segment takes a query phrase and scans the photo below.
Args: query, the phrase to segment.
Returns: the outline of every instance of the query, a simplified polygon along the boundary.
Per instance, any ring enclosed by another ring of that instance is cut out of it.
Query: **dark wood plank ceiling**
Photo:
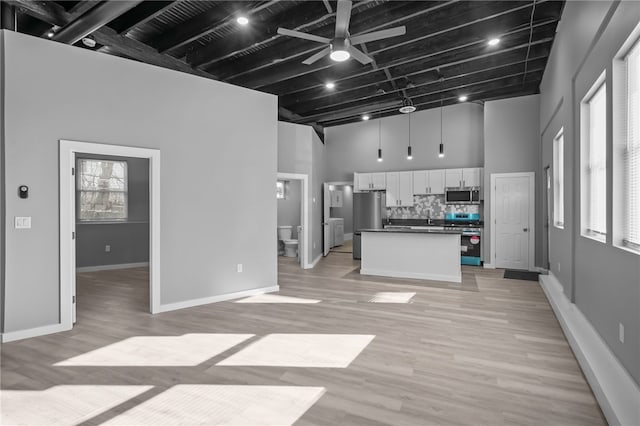
[[[351,35],[405,25],[406,35],[361,44],[357,46],[375,60],[366,66],[352,59],[338,64],[327,57],[307,66],[302,61],[325,47],[321,44],[276,34],[279,26],[333,39],[337,1],[196,1],[188,0],[131,2],[133,6],[116,17],[99,15],[102,1],[56,1],[4,0],[3,12],[15,14],[15,30],[40,37],[50,37],[72,24],[81,27],[83,22],[101,22],[101,26],[88,32],[97,42],[94,50],[279,95],[281,120],[313,125],[316,129],[360,120],[363,113],[380,116],[397,114],[403,98],[410,98],[418,110],[456,103],[460,95],[467,95],[470,103],[537,93],[564,4],[560,1],[392,1],[370,0],[354,1],[349,29]],[[239,26],[235,19],[242,14],[251,20],[247,26]],[[496,46],[488,46],[487,40],[497,36],[502,41]],[[335,89],[325,87],[326,82],[335,82]],[[76,46],[87,48],[81,41]]]

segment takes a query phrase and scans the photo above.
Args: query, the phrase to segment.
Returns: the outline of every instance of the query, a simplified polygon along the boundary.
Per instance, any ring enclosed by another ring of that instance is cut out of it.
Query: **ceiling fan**
[[[344,0],[338,0],[337,6],[336,17],[335,35],[333,40],[315,35],[293,30],[282,28],[277,29],[278,34],[304,39],[328,45],[327,47],[303,61],[304,64],[310,65],[327,55],[333,60],[339,62],[345,61],[352,56],[358,61],[363,64],[367,64],[373,61],[371,57],[359,50],[354,45],[406,34],[406,26],[401,26],[393,28],[359,35],[351,36],[348,29],[351,16],[352,5],[352,1]]]

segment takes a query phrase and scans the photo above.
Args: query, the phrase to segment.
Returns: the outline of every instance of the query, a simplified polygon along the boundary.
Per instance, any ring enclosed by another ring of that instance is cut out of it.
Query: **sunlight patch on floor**
[[[177,385],[129,410],[105,423],[105,425],[224,425],[252,426],[267,425],[291,425],[319,400],[326,390],[322,387],[284,386],[199,385],[184,385]]]
[[[321,300],[315,299],[310,299],[294,297],[271,294],[261,294],[257,295],[238,300],[234,303],[246,303],[269,304],[271,303],[276,304],[280,303],[289,304],[312,304],[321,302]]]
[[[362,352],[376,335],[324,334],[269,334],[217,364],[221,366],[271,366],[294,367],[345,368]]]
[[[152,388],[151,386],[116,386],[84,385],[60,385],[44,390],[0,390],[0,400],[2,408],[0,416],[0,425],[64,425],[79,424],[100,414]]]
[[[68,359],[54,365],[58,366],[192,366],[197,365],[225,351],[254,336],[253,334],[186,334],[179,336],[136,336],[112,344]]]
[[[367,301],[373,303],[409,303],[410,301],[416,294],[415,292],[377,292],[373,298]]]

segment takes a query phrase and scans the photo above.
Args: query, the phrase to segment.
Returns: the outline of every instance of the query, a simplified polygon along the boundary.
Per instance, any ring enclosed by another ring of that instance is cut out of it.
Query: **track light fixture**
[[[416,108],[410,98],[409,98],[404,97],[402,101],[402,106],[399,108],[399,112],[407,114],[413,112],[417,109]]]

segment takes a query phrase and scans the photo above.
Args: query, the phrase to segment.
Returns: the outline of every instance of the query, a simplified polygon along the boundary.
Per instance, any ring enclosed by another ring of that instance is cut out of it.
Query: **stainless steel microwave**
[[[445,188],[445,204],[480,204],[480,191],[478,187],[467,188],[452,187],[448,188]]]

